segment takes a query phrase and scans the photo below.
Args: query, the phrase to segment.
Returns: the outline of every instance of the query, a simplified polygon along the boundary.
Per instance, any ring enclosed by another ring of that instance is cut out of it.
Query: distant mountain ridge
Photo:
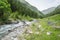
[[[58,5],[53,11],[47,14],[46,13],[46,17],[52,16],[55,15],[60,14],[60,5]]]
[[[50,8],[49,8],[45,10],[42,11],[43,14],[47,14],[53,12],[54,11],[56,7],[52,7]]]
[[[58,5],[53,12],[55,14],[60,14],[60,5]]]

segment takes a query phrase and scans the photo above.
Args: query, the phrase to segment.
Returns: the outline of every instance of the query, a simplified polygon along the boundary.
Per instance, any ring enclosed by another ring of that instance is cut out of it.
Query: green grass
[[[41,19],[40,22],[32,24],[32,26],[30,27],[33,33],[30,34],[28,36],[24,36],[26,40],[60,40],[60,36],[57,35],[60,35],[60,29],[53,28],[51,25],[48,25],[48,23],[47,23],[48,21],[56,22],[57,24],[55,25],[60,26],[59,24],[60,24],[60,22],[58,22],[60,19],[59,17],[60,17],[60,14],[49,17],[48,18]],[[51,32],[51,34],[50,35],[47,35],[47,32]],[[39,25],[41,25],[41,27],[40,28],[38,28]],[[36,34],[36,32],[39,32],[39,34]],[[57,22],[56,21],[57,21]]]
[[[11,15],[9,17],[9,19],[16,20],[32,20],[33,18],[29,16],[21,15],[21,14],[17,12],[15,12],[11,13]]]
[[[57,23],[55,24],[58,26],[60,26],[60,14],[59,14],[49,17],[49,20],[52,20]]]

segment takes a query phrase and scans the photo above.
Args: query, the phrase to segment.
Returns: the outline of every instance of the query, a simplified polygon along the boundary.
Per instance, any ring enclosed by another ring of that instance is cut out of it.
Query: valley
[[[60,40],[60,5],[53,7],[47,9],[42,11],[38,10],[38,8],[36,8],[36,7],[32,5],[28,2],[25,0],[0,0],[0,40]]]

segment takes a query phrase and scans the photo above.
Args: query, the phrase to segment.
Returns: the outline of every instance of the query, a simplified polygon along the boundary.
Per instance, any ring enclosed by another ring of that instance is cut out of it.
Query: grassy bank
[[[55,28],[54,25],[57,27],[58,26],[60,26],[60,21],[59,23],[60,17],[59,19],[60,15],[60,14],[56,15],[46,18],[42,19],[39,19],[39,22],[33,24],[29,27],[27,29],[25,33],[24,34],[24,39],[29,40],[60,40],[60,28]],[[50,22],[50,23],[49,24],[49,22]]]

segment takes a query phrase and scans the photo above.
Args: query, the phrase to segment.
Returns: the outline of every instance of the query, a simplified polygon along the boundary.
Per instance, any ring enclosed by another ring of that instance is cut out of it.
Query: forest
[[[30,19],[35,18],[43,18],[43,13],[37,10],[38,11],[33,11],[32,8],[37,9],[37,8],[34,7],[30,5],[32,7],[31,9],[26,7],[29,5],[25,5],[28,3],[26,1],[26,4],[23,3],[18,0],[0,0],[0,24],[3,22],[5,22],[9,20],[9,19],[13,20],[20,19],[21,20],[25,18],[23,17],[27,17],[24,19],[32,18]]]

